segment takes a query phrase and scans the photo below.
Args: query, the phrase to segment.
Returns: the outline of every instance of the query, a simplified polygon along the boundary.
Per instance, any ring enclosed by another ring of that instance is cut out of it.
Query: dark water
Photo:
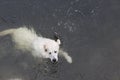
[[[59,64],[53,64],[46,60],[40,64],[39,65],[39,61],[34,59],[31,55],[25,54],[22,52],[18,51],[13,47],[14,43],[12,43],[11,38],[8,36],[0,38],[0,80],[15,80],[13,79],[20,80],[120,80],[120,22],[119,24],[120,18],[120,0],[0,0],[0,31],[10,28],[24,26],[22,25],[33,26],[39,35],[40,32],[43,36],[45,36],[51,38],[53,38],[54,32],[56,32],[60,35],[64,45],[60,46],[65,49],[71,55],[73,59],[73,64],[69,64],[62,58],[61,57],[58,63]]]

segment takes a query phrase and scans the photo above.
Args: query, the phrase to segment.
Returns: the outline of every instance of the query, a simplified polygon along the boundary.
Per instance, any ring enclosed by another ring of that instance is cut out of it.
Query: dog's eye
[[[45,53],[46,52],[49,50],[45,49]]]
[[[48,53],[51,54],[51,52]]]
[[[57,51],[54,51],[54,53],[57,53]]]

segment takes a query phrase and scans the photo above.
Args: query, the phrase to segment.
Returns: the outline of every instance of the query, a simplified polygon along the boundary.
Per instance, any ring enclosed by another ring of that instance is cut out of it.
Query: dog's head
[[[50,40],[46,41],[46,42],[43,47],[44,49],[45,57],[48,58],[54,63],[58,61],[58,59],[59,47],[61,43],[60,39],[55,40],[57,41],[53,40]]]

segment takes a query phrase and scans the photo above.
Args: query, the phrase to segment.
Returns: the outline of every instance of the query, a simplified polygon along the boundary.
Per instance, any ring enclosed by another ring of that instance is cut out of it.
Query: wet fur
[[[72,63],[72,59],[68,54],[68,53],[62,50],[59,50],[59,48],[60,40],[58,39],[57,41],[47,38],[40,36],[37,35],[33,28],[29,29],[25,26],[25,27],[16,28],[12,29],[8,29],[0,32],[0,36],[2,37],[3,36],[10,35],[12,37],[12,41],[15,42],[15,46],[18,50],[19,49],[23,51],[27,51],[31,52],[33,56],[43,58],[48,58],[49,56],[49,55],[45,53],[44,48],[46,48],[42,45],[44,45],[44,42],[48,47],[48,48],[52,49],[56,49],[57,51],[57,48],[59,52],[58,52],[60,56],[62,56],[68,61],[66,62]],[[54,57],[55,53],[53,56],[55,59],[57,56],[56,54],[56,57]],[[49,51],[51,51],[50,49]]]

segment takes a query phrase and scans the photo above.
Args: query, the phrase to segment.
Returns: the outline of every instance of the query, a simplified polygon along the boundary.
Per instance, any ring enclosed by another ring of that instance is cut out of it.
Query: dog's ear
[[[56,41],[60,46],[61,42],[60,39],[56,39],[58,40]]]
[[[42,46],[44,47],[44,51],[47,52],[48,51],[47,46],[47,45]]]
[[[60,46],[61,42],[59,38],[59,35],[55,32],[54,38],[56,42],[57,42]]]

